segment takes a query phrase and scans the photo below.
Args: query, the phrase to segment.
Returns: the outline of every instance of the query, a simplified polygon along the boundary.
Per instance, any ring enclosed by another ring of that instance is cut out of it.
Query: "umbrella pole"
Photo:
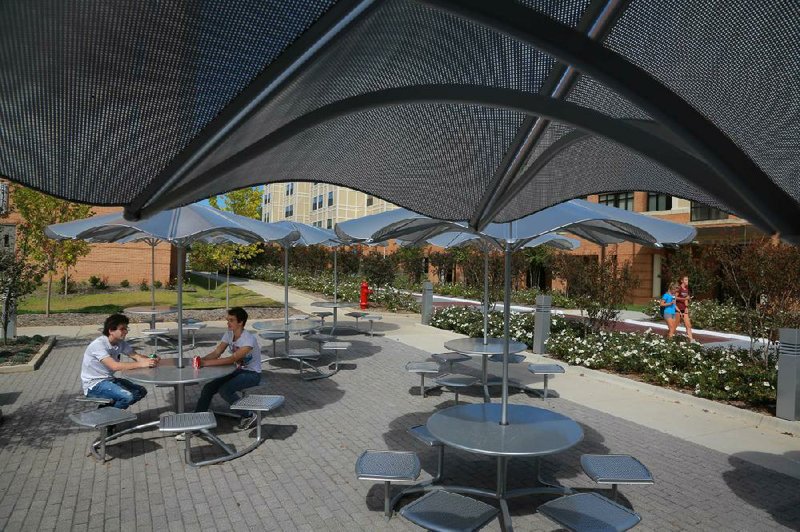
[[[289,324],[289,295],[288,278],[289,246],[285,244],[284,249],[284,291],[285,313],[285,324]],[[287,336],[288,338],[288,331]]]
[[[489,249],[487,245],[484,255],[484,299],[483,318],[484,340],[484,345],[488,345],[488,320],[489,298]]]
[[[183,274],[185,255],[185,250],[184,246],[177,246],[177,261],[178,265],[177,272],[177,296],[178,318],[178,347],[177,368],[184,368],[183,353],[183,306],[182,302]],[[184,386],[180,385],[176,387],[177,410],[180,414],[185,411],[185,393]]]
[[[154,241],[151,241],[151,302],[151,306],[155,308],[155,288],[154,284],[155,280],[155,248],[158,242]],[[151,328],[155,328],[155,315],[153,315],[153,320],[151,324]]]
[[[512,250],[510,241],[506,241],[505,246],[504,288],[504,333],[503,356],[502,389],[502,402],[501,425],[508,425],[508,419],[507,414],[508,406],[508,364],[509,352],[510,330],[510,311],[511,289],[511,264]]]
[[[338,271],[337,267],[338,247],[334,247],[334,262],[333,266],[334,270],[334,303],[336,303],[338,298]]]

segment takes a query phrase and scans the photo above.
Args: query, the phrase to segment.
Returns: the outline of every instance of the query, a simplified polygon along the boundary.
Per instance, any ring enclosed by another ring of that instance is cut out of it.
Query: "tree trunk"
[[[64,275],[64,296],[68,296],[68,268],[65,268]]]
[[[47,290],[45,314],[46,314],[46,318],[50,316],[51,305],[51,301],[52,285],[53,275],[51,271],[48,276]]]

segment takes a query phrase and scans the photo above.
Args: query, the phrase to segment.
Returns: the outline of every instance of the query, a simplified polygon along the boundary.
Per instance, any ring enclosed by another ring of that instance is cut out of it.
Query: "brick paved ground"
[[[407,361],[424,359],[426,354],[383,338],[355,337],[343,371],[331,379],[302,383],[293,368],[283,364],[268,368],[264,392],[286,395],[286,406],[266,419],[270,439],[253,453],[232,462],[196,469],[184,466],[178,441],[150,431],[108,447],[115,459],[102,466],[83,456],[91,432],[73,426],[65,416],[86,407],[72,401],[79,391],[79,363],[86,341],[62,340],[38,372],[0,376],[0,402],[7,420],[0,428],[0,529],[12,530],[411,530],[401,517],[386,523],[382,517],[382,486],[354,479],[354,462],[363,449],[410,449],[419,451],[425,472],[435,471],[435,453],[416,444],[404,430],[422,422],[436,409],[452,405],[452,395],[445,392],[421,399],[417,394],[418,379],[402,370]],[[576,419],[584,428],[586,439],[572,450],[544,460],[543,472],[567,485],[589,489],[593,485],[579,470],[580,453],[632,453],[649,466],[657,480],[654,486],[622,487],[623,500],[644,516],[640,530],[771,530],[800,528],[800,481],[731,457],[561,399],[552,400],[550,407]],[[496,468],[491,459],[448,449],[446,455],[447,481],[492,487]],[[533,510],[545,497],[516,499],[510,506],[516,530],[551,530],[556,528]],[[160,387],[132,409],[143,420],[155,419],[172,405],[173,391]],[[534,472],[529,460],[517,459],[510,464],[510,487],[523,485]],[[247,444],[247,436],[231,431],[231,423],[223,418],[217,431],[223,439],[239,447]],[[517,392],[511,401],[542,406],[541,401]],[[207,443],[195,438],[198,455],[214,453]],[[187,392],[190,405],[197,398],[197,386]],[[465,395],[465,401],[479,401],[478,395]],[[209,340],[198,347],[205,352],[213,342]]]

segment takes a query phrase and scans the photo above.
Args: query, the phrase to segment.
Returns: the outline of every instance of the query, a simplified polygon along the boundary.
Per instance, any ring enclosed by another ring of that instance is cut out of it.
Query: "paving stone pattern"
[[[424,479],[436,470],[435,450],[422,446],[405,432],[408,427],[425,422],[434,410],[453,405],[453,394],[441,390],[423,400],[418,394],[418,377],[403,370],[407,361],[427,359],[427,354],[381,337],[348,336],[354,347],[343,355],[344,369],[331,379],[301,382],[294,365],[284,360],[267,366],[260,392],[286,395],[284,408],[265,417],[265,430],[272,437],[255,451],[232,462],[195,469],[183,465],[181,443],[154,430],[124,437],[107,450],[114,459],[103,466],[84,456],[92,431],[81,429],[67,419],[68,414],[88,407],[73,400],[79,392],[79,363],[87,341],[62,339],[38,372],[0,376],[0,403],[7,419],[0,429],[0,529],[6,530],[413,530],[413,526],[397,515],[387,523],[382,516],[382,484],[355,480],[354,461],[364,449],[415,450],[421,455]],[[513,393],[511,402],[550,407],[577,420],[585,431],[585,440],[571,450],[543,460],[542,475],[576,488],[596,489],[579,467],[581,453],[630,453],[642,460],[656,477],[655,486],[621,486],[621,500],[644,516],[639,530],[772,530],[800,528],[800,481],[756,466],[736,456],[728,456],[559,398],[546,403],[522,393]],[[447,448],[445,482],[494,488],[495,460]],[[513,500],[510,506],[516,531],[556,529],[534,510],[548,496],[533,496]],[[170,409],[175,399],[171,388],[157,388],[131,410],[142,420],[153,420]],[[524,485],[535,473],[531,460],[514,458],[509,467],[510,488]],[[232,420],[220,418],[217,435],[238,448],[247,444],[248,434],[232,432]],[[205,329],[197,350],[207,353],[223,330]],[[196,457],[211,456],[217,451],[200,438],[193,438]],[[464,401],[479,402],[478,389],[462,394]],[[195,402],[200,387],[187,388],[188,405]],[[500,529],[495,521],[486,530]]]

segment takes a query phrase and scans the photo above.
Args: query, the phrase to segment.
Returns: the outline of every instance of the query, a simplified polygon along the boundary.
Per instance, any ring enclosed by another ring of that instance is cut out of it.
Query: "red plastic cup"
[[[193,368],[198,369],[201,367],[201,359],[199,356],[195,356],[192,361]]]

